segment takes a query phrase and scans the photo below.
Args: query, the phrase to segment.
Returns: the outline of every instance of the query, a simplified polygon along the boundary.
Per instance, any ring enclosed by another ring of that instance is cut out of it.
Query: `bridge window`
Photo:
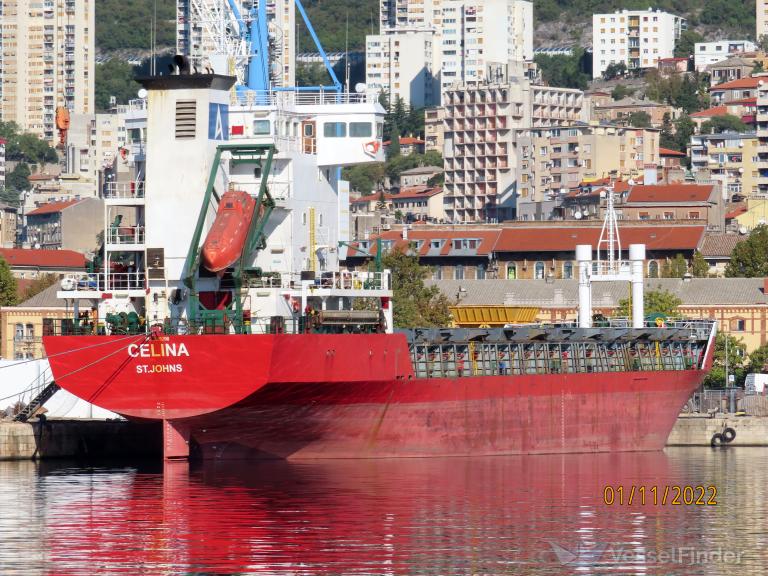
[[[372,136],[372,126],[370,122],[350,122],[349,127],[350,137],[356,137],[367,138]]]
[[[268,119],[264,119],[260,120],[254,120],[254,125],[253,132],[255,136],[262,135],[269,135],[271,132],[270,122]]]
[[[329,138],[346,137],[346,123],[342,122],[326,122],[323,126],[323,131],[324,137]]]

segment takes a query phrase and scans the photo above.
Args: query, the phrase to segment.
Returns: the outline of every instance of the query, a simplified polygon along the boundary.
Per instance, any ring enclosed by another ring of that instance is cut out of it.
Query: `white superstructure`
[[[667,12],[652,9],[644,10],[626,10],[593,15],[593,78],[600,78],[611,63],[624,63],[629,70],[656,67],[659,59],[673,57],[675,45],[681,34],[687,27],[686,19]]]

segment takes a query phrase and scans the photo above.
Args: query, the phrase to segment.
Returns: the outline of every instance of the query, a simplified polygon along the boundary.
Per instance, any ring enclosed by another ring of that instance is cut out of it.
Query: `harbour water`
[[[240,463],[161,467],[153,464],[86,465],[69,462],[0,462],[0,574],[88,575],[93,574],[211,575],[238,574],[510,574],[763,575],[768,565],[768,463],[762,448],[677,448],[658,453],[477,458]],[[677,485],[680,504],[673,503]],[[627,502],[634,486],[633,503]]]

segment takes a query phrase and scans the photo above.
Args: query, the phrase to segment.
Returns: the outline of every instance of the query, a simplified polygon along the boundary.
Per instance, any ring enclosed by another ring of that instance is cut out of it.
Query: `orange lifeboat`
[[[240,257],[247,238],[256,203],[254,199],[247,193],[243,191],[228,191],[222,197],[214,223],[207,235],[202,250],[201,257],[203,266],[211,272],[220,272],[233,265]]]

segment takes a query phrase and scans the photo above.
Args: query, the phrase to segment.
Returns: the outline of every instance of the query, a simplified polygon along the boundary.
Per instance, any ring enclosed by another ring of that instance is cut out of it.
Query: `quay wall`
[[[133,457],[158,456],[162,455],[161,430],[157,423],[141,423],[116,420],[112,421],[98,420],[66,420],[48,419],[29,423],[9,422],[0,422],[0,460],[14,460],[52,458],[95,457]]]
[[[737,416],[727,414],[714,417],[702,416],[683,416],[679,417],[667,441],[667,446],[709,446],[713,435],[722,432],[725,427],[732,428],[736,433],[736,437],[727,446],[768,446],[768,417],[752,416]]]

